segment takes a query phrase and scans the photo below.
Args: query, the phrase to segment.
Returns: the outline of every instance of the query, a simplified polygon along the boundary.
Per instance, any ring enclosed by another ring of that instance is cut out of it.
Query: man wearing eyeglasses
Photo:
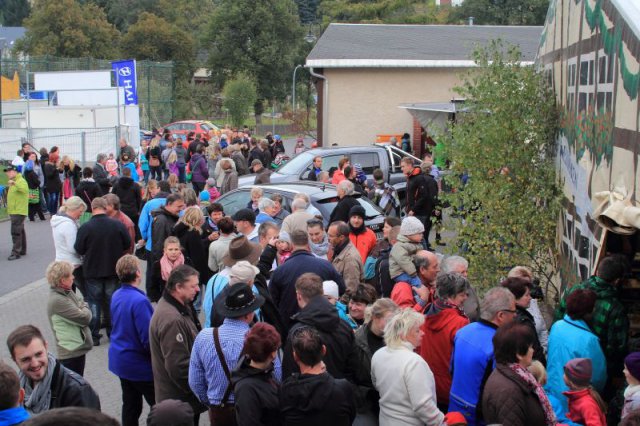
[[[452,383],[449,401],[449,412],[456,411],[464,415],[469,425],[473,426],[481,424],[482,416],[480,403],[483,388],[494,367],[494,351],[492,339],[498,328],[513,321],[516,315],[516,306],[513,294],[507,288],[496,287],[488,291],[481,303],[480,321],[469,324],[457,331],[455,338],[451,363]]]

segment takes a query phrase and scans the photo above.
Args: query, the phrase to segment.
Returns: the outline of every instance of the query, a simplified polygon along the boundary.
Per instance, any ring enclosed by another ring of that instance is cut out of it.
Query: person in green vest
[[[22,256],[26,254],[26,236],[24,228],[24,223],[28,213],[28,202],[29,190],[27,182],[19,172],[15,166],[9,165],[3,169],[8,178],[8,182],[9,188],[7,198],[7,211],[10,217],[11,223],[10,231],[13,245],[11,254],[8,258],[9,261],[18,259]]]

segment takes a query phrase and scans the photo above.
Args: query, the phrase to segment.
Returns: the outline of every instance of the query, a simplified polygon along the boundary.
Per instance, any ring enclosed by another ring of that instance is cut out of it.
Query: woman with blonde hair
[[[73,196],[75,192],[75,188],[79,185],[81,174],[81,169],[69,156],[65,155],[62,158],[58,167],[62,183],[62,191],[63,199],[65,200]]]
[[[167,181],[169,184],[171,191],[171,193],[175,193],[178,191],[179,179],[177,175],[173,173],[171,173],[168,178]]]
[[[161,180],[162,178],[162,172],[161,157],[162,151],[160,147],[160,139],[157,137],[151,140],[149,147],[147,151],[147,158],[149,166],[150,172],[150,179]]]
[[[371,365],[371,372],[372,382],[380,395],[379,403],[380,407],[379,422],[381,426],[402,424],[420,426],[424,425],[433,426],[443,425],[445,420],[444,414],[439,411],[436,402],[436,390],[434,377],[428,365],[421,356],[415,353],[414,349],[420,345],[423,333],[421,327],[425,320],[424,316],[410,309],[404,309],[390,318],[387,322],[384,329],[384,339],[386,346],[376,351],[372,358]]]
[[[53,333],[57,351],[57,357],[64,366],[82,376],[85,368],[85,354],[94,347],[89,326],[92,316],[91,311],[81,295],[75,292],[73,288],[74,276],[74,267],[71,263],[64,261],[54,261],[47,267],[46,276],[50,289],[47,307],[47,314]]]
[[[79,254],[75,250],[74,246],[79,225],[78,221],[88,207],[79,196],[73,196],[66,200],[57,213],[52,216],[50,222],[52,229],[55,253],[55,260],[69,262],[74,268],[75,284],[84,295],[84,280],[82,270],[82,260]]]
[[[389,319],[399,311],[397,304],[388,298],[381,298],[365,308],[365,324],[355,331],[355,335],[353,351],[349,358],[350,369],[353,373],[353,381],[357,386],[358,398],[357,417],[361,424],[377,424],[380,408],[378,403],[379,395],[373,385],[371,378],[371,361],[374,354],[385,345],[383,336],[385,327]]]
[[[202,210],[196,206],[192,206],[185,209],[183,215],[173,229],[173,234],[179,239],[184,255],[192,260],[194,268],[199,272],[200,285],[206,284],[212,274],[208,267],[208,247],[206,237],[203,237],[202,226],[204,223],[204,216]],[[197,302],[194,302],[197,311],[201,303],[201,296],[198,296]]]

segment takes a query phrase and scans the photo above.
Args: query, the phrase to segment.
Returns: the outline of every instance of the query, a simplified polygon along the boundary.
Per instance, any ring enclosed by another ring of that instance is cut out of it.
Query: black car
[[[265,198],[275,194],[283,196],[282,208],[290,212],[293,199],[297,193],[305,193],[309,196],[312,206],[320,212],[326,227],[330,216],[338,201],[335,185],[312,182],[293,182],[291,183],[257,185],[242,187],[221,196],[216,202],[222,204],[226,215],[230,216],[242,208],[246,208],[251,199],[250,191],[255,186],[263,189]],[[353,195],[365,209],[365,225],[374,231],[379,239],[382,238],[382,232],[384,216],[380,209],[366,197],[362,197],[358,192]]]

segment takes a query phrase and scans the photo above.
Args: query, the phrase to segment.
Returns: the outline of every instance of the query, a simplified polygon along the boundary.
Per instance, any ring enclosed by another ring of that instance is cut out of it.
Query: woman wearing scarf
[[[160,260],[156,261],[153,266],[152,275],[152,287],[158,290],[154,294],[161,295],[165,287],[168,278],[171,272],[178,266],[185,264],[192,266],[191,260],[182,254],[180,241],[176,236],[171,236],[165,239],[163,249],[163,255]]]
[[[536,337],[535,332],[528,325],[514,321],[499,328],[493,338],[494,352],[496,367],[489,377],[484,388],[482,396],[482,411],[484,419],[487,424],[521,425],[526,426],[555,426],[556,418],[551,405],[541,385],[527,369],[532,363],[534,350],[533,345]]]
[[[309,235],[309,242],[311,253],[320,258],[327,259],[330,247],[327,234],[324,230],[324,225],[322,219],[312,218],[307,221],[307,231]]]
[[[470,323],[462,308],[463,304],[467,297],[467,293],[470,287],[469,283],[465,277],[456,273],[444,273],[438,275],[436,281],[437,297],[427,309],[425,315],[425,322],[422,328],[424,333],[420,350],[420,354],[429,365],[435,377],[437,401],[439,408],[443,411],[447,410],[449,403],[449,396],[452,380],[450,369],[450,363],[456,332]]]

